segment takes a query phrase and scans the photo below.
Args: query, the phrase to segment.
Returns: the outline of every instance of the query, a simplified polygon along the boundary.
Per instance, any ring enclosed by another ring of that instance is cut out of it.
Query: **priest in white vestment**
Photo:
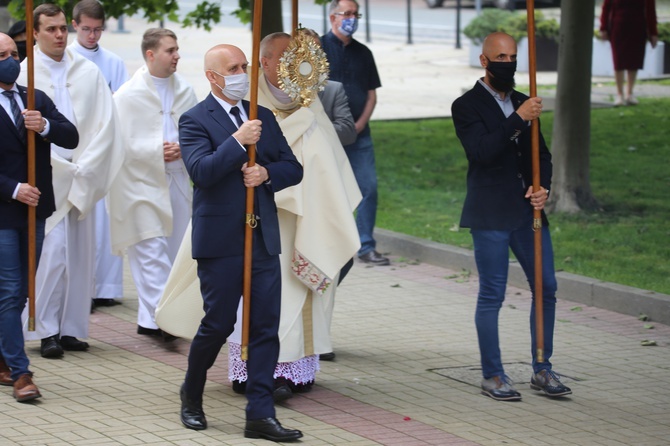
[[[105,29],[105,12],[101,3],[97,0],[83,0],[74,5],[72,25],[76,33],[76,38],[68,47],[96,64],[101,71],[112,93],[118,90],[128,79],[128,73],[122,58],[98,44]],[[112,254],[108,212],[105,200],[98,200],[95,211],[96,258],[95,263],[95,288],[93,296],[94,306],[113,306],[123,297],[123,257]]]
[[[296,391],[307,391],[313,383],[318,367],[318,354],[332,352],[330,326],[339,271],[358,250],[360,244],[353,213],[361,197],[351,166],[331,122],[317,97],[309,107],[302,107],[277,87],[277,67],[279,59],[292,38],[286,33],[275,33],[265,38],[261,46],[261,68],[258,103],[272,110],[292,150],[305,169],[302,183],[276,193],[282,248],[280,259],[282,270],[282,298],[279,334],[280,342],[279,362],[275,371],[276,385]],[[191,236],[187,233],[182,249],[174,266],[158,312],[159,325],[172,333],[189,338],[194,335],[203,313],[194,261],[187,246]],[[229,379],[233,381],[235,390],[241,392],[247,379],[246,364],[240,357],[240,314],[236,330],[229,338]],[[287,398],[285,393],[278,398]]]
[[[95,237],[94,205],[105,196],[123,161],[123,150],[117,132],[117,120],[111,93],[101,72],[94,64],[67,48],[67,25],[64,12],[55,4],[42,4],[35,9],[35,36],[36,44],[34,62],[35,87],[47,93],[63,115],[76,125],[80,136],[78,148],[67,151],[53,144],[51,158],[56,206],[56,212],[47,219],[43,249],[36,275],[36,306],[35,331],[24,333],[28,340],[42,339],[41,354],[45,357],[61,357],[64,350],[84,351],[89,344],[76,338],[88,338],[90,307],[94,281]],[[27,80],[27,59],[22,64],[19,82],[25,84]]]
[[[303,182],[276,194],[282,249],[280,257],[282,277],[282,301],[279,333],[280,341],[280,353],[275,375],[278,385],[285,383],[293,391],[306,391],[313,384],[318,367],[319,354],[333,352],[330,337],[330,326],[339,271],[361,246],[353,213],[361,197],[354,175],[338,136],[319,99],[315,98],[309,107],[301,107],[299,100],[294,101],[279,88],[278,69],[280,58],[291,41],[290,34],[274,33],[264,38],[261,44],[261,53],[258,103],[272,110],[294,154],[304,167]],[[229,380],[234,381],[246,381],[246,369],[241,359],[239,345],[233,336],[229,343]]]
[[[145,32],[142,42],[142,51],[146,63],[113,96],[118,110],[127,156],[124,164],[109,194],[112,247],[114,253],[121,256],[126,250],[139,298],[137,333],[163,336],[166,340],[174,338],[160,331],[155,321],[155,310],[159,301],[191,215],[192,199],[192,187],[182,159],[178,141],[178,122],[181,115],[198,103],[193,88],[176,72],[179,55],[176,35],[170,29],[152,28]]]

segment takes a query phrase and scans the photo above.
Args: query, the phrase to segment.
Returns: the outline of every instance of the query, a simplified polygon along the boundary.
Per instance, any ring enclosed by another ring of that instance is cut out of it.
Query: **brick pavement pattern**
[[[337,360],[323,363],[313,392],[297,396],[278,407],[278,417],[285,426],[303,430],[305,445],[627,445],[646,446],[670,444],[670,326],[651,322],[574,303],[559,288],[554,365],[575,394],[555,401],[527,388],[530,377],[530,343],[528,325],[531,292],[509,286],[500,325],[503,360],[524,401],[500,403],[479,394],[479,358],[474,321],[477,280],[469,271],[455,271],[392,256],[391,267],[373,267],[357,264],[338,291],[332,331]],[[137,297],[131,277],[126,273],[123,305],[100,309],[91,315],[90,352],[66,352],[64,359],[50,360],[39,357],[39,341],[26,344],[42,398],[29,405],[14,402],[10,387],[0,387],[0,446],[223,445],[270,444],[243,438],[245,398],[233,392],[227,380],[226,346],[209,375],[204,404],[210,428],[198,432],[185,429],[179,421],[179,387],[184,375],[189,343],[181,339],[171,344],[136,334]],[[383,77],[375,119],[445,116],[449,104],[481,75],[481,70],[467,67],[467,50],[455,50],[442,44],[406,45],[378,38],[371,46]],[[202,56],[214,43],[235,43],[249,54],[249,30],[216,28],[211,32],[175,29],[179,38],[182,58],[178,70],[194,85],[201,100],[209,87],[202,78]],[[106,33],[101,44],[123,57],[131,74],[141,65],[139,38],[148,25],[132,18],[125,21],[130,34]],[[404,102],[408,79],[415,90],[416,106],[408,108]],[[548,73],[539,83],[555,83],[555,73]],[[668,95],[668,86],[662,91],[648,91],[649,95]],[[657,346],[642,347],[642,340],[654,340]],[[597,88],[606,95],[611,87]],[[117,26],[111,19],[107,29]]]
[[[338,291],[333,330],[336,361],[322,362],[315,389],[278,406],[278,417],[286,426],[303,430],[305,445],[640,445],[667,445],[670,438],[670,401],[665,392],[669,385],[670,327],[599,309],[576,305],[559,295],[554,366],[574,392],[572,397],[552,400],[527,388],[530,376],[528,320],[530,292],[510,287],[501,317],[501,340],[504,360],[524,399],[520,402],[497,402],[479,394],[479,358],[473,319],[477,288],[476,276],[394,257],[391,267],[371,267],[358,263]],[[204,404],[210,428],[199,432],[184,429],[179,420],[179,387],[184,375],[189,343],[182,339],[168,345],[155,338],[135,334],[137,301],[131,278],[127,275],[124,305],[96,310],[91,317],[90,352],[66,352],[64,359],[52,360],[39,357],[39,342],[29,342],[27,349],[43,398],[30,405],[14,402],[10,388],[4,388],[0,425],[0,445],[46,445],[50,446],[268,444],[243,438],[245,398],[233,392],[227,380],[226,346],[209,375]],[[642,347],[642,340],[655,340],[657,347]]]

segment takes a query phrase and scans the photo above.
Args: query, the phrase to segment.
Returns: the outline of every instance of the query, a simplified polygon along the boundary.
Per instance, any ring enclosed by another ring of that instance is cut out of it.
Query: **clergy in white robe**
[[[129,75],[123,59],[116,54],[98,45],[93,48],[88,48],[82,45],[78,40],[74,40],[68,47],[75,51],[95,64],[101,70],[109,88],[113,92],[117,91],[128,79]]]
[[[193,88],[175,71],[179,57],[176,37],[171,30],[153,28],[144,33],[143,44],[146,65],[142,67],[113,95],[119,113],[127,158],[109,194],[112,247],[114,254],[121,255],[126,249],[139,300],[138,319],[138,334],[158,334],[154,311],[159,301],[191,215],[192,189],[180,152],[178,142],[178,121],[181,115],[197,103]]]
[[[280,353],[275,376],[279,383],[286,382],[293,391],[308,388],[314,381],[318,366],[318,354],[333,352],[330,335],[330,326],[339,271],[359,249],[360,244],[353,213],[361,197],[354,175],[338,136],[319,99],[315,98],[309,107],[302,107],[278,87],[277,68],[280,57],[290,42],[290,35],[276,32],[265,38],[261,46],[261,64],[258,103],[272,110],[294,154],[303,165],[304,175],[301,183],[276,194],[282,246],[280,258],[282,277],[282,301],[279,333],[280,341]],[[246,381],[246,367],[240,356],[240,345],[234,333],[229,340],[229,380],[234,381]]]
[[[46,234],[36,278],[36,308],[35,331],[24,333],[29,340],[42,339],[42,347],[48,341],[52,342],[49,352],[42,351],[42,356],[55,357],[62,355],[62,348],[73,350],[85,350],[89,345],[75,338],[88,336],[90,301],[93,290],[93,268],[95,255],[94,222],[95,204],[105,196],[123,161],[123,151],[117,132],[116,115],[111,93],[101,72],[93,63],[66,48],[67,30],[64,13],[56,5],[44,4],[35,9],[47,12],[40,15],[35,27],[36,44],[34,61],[34,86],[48,94],[63,115],[76,125],[80,136],[78,148],[70,152],[52,144],[51,159],[56,206],[56,211],[46,222]],[[26,84],[27,59],[22,65],[19,83]]]
[[[76,4],[73,10],[73,16],[72,25],[76,33],[76,39],[70,44],[69,48],[96,64],[103,74],[112,93],[118,90],[128,79],[128,73],[124,62],[119,56],[99,45],[99,41],[104,31],[105,19],[105,13],[101,4],[96,0],[83,0]],[[112,254],[108,211],[105,200],[101,199],[96,205],[95,214],[96,225],[95,229],[96,245],[95,278],[94,305],[111,305],[123,297],[123,257]]]

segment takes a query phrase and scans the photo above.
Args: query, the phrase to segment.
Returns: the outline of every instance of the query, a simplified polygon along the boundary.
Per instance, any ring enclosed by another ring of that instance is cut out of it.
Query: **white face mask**
[[[227,76],[222,75],[214,70],[210,70],[223,78],[225,82],[225,87],[221,88],[218,84],[214,84],[220,88],[223,95],[232,100],[237,101],[242,100],[247,94],[249,90],[249,84],[248,75],[245,73]]]

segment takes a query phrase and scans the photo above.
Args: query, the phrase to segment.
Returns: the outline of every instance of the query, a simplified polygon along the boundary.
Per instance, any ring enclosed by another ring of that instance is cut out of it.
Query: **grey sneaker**
[[[560,376],[551,370],[541,370],[541,371],[532,375],[530,385],[531,389],[544,392],[547,396],[554,397],[559,397],[571,394],[572,393],[571,389],[564,385],[560,381]]]
[[[496,400],[503,401],[516,401],[521,400],[521,394],[514,389],[511,379],[505,375],[495,376],[491,378],[482,380],[481,385],[482,391],[481,393]]]

